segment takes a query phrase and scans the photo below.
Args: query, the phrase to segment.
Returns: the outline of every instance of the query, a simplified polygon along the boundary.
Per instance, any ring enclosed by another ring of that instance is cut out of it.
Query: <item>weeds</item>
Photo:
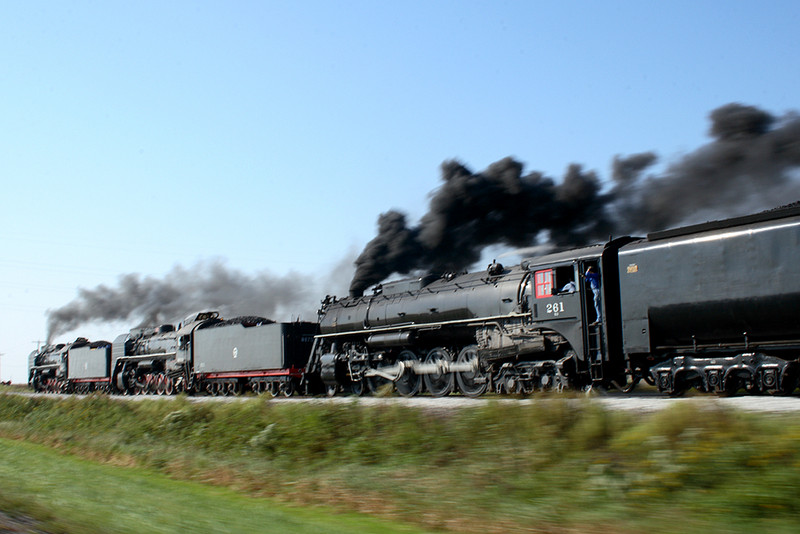
[[[317,503],[417,521],[424,526],[467,532],[524,530],[534,524],[541,532],[572,528],[593,532],[602,530],[668,532],[699,532],[712,527],[719,532],[742,532],[752,528],[792,531],[800,527],[800,506],[794,498],[800,486],[800,420],[795,416],[768,417],[742,414],[717,408],[713,403],[677,406],[645,417],[606,411],[588,402],[549,399],[525,406],[489,402],[483,407],[458,411],[446,416],[398,406],[366,407],[356,404],[284,404],[254,399],[238,403],[194,403],[185,398],[129,403],[100,396],[62,400],[0,395],[0,435],[47,443],[103,462],[150,467],[175,477],[231,487],[253,495],[269,495],[297,503]]]

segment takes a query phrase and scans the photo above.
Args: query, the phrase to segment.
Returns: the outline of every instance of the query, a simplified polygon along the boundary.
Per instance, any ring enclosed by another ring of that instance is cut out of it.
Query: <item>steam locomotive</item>
[[[390,387],[407,397],[426,392],[435,397],[458,391],[473,398],[488,392],[527,394],[536,390],[603,387],[630,391],[641,379],[655,385],[661,392],[675,396],[692,387],[701,391],[728,394],[744,389],[750,393],[785,394],[796,390],[800,373],[800,206],[796,205],[757,214],[654,233],[644,238],[622,237],[605,243],[533,258],[509,269],[495,262],[484,271],[410,278],[377,285],[369,295],[324,298],[317,323],[282,325],[279,333],[249,338],[254,351],[243,367],[235,355],[248,333],[245,325],[225,325],[217,315],[197,315],[174,331],[129,333],[112,343],[107,375],[110,390],[127,392],[149,390],[166,393],[178,390],[235,393],[245,389],[292,393],[299,387],[308,394],[350,392],[357,395]],[[79,384],[88,377],[70,375],[71,365],[55,365],[73,348],[63,347],[32,355],[31,385]],[[298,335],[306,341],[293,344],[284,341]],[[53,376],[59,369],[67,376],[54,381]]]
[[[110,391],[108,377],[111,345],[106,341],[90,342],[85,338],[79,337],[74,342],[66,344],[47,345],[29,355],[29,384],[35,391],[65,392],[69,382],[69,390],[82,393],[92,391]]]

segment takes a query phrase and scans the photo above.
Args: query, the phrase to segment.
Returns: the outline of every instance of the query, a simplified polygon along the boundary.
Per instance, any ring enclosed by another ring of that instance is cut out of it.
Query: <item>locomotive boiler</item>
[[[58,392],[66,387],[66,360],[70,344],[57,344],[47,345],[29,354],[29,385],[36,391],[43,391]],[[83,342],[85,338],[78,338],[77,343]]]

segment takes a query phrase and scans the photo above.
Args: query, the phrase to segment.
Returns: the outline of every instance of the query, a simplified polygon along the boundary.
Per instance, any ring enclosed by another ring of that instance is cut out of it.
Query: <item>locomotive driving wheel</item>
[[[158,395],[164,395],[166,391],[166,376],[162,373],[158,373],[160,374],[155,375],[154,386],[154,392]]]
[[[395,382],[395,388],[400,395],[406,397],[411,397],[417,395],[422,390],[422,377],[416,374],[411,367],[406,367],[403,372],[402,376]],[[397,356],[397,362],[411,362],[412,365],[420,360],[412,350],[404,350]]]
[[[441,371],[424,375],[424,380],[426,387],[433,397],[440,397],[448,395],[452,392],[454,385],[454,380],[453,373],[444,370],[452,360],[452,356],[448,350],[442,347],[438,347],[431,350],[427,355],[425,359],[425,364],[432,364],[439,367]]]
[[[175,382],[173,378],[169,376],[165,378],[164,387],[164,391],[165,395],[169,395],[170,396],[174,394],[175,392]]]
[[[350,389],[351,393],[355,396],[360,396],[364,395],[365,391],[365,387],[364,380],[360,379],[361,380],[352,380],[350,383]]]
[[[457,364],[468,363],[474,365],[474,370],[460,372],[456,374],[456,379],[460,390],[466,396],[474,398],[483,395],[487,389],[489,382],[488,377],[485,372],[480,369],[476,345],[469,345],[461,350],[457,358]]]

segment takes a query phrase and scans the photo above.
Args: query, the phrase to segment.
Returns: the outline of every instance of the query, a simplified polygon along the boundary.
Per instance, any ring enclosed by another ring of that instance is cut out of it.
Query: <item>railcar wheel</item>
[[[424,375],[424,382],[427,389],[433,397],[440,397],[448,395],[452,392],[454,385],[454,374],[446,371]],[[438,347],[431,350],[426,356],[425,363],[440,366],[440,369],[452,361],[452,357],[449,351],[442,347]]]
[[[282,386],[281,390],[284,397],[291,397],[294,393],[295,387],[294,389],[294,384],[292,380],[287,380]]]
[[[165,377],[164,386],[164,391],[165,395],[169,395],[170,396],[174,394],[175,392],[175,384],[173,378],[169,377]]]
[[[334,397],[336,394],[338,389],[336,385],[328,385],[325,390],[328,397]]]
[[[489,383],[488,376],[480,369],[477,352],[477,345],[471,345],[462,349],[457,358],[457,363],[469,363],[474,365],[474,371],[460,372],[456,374],[456,378],[460,391],[466,396],[474,398],[483,395],[487,389]]]
[[[422,389],[422,385],[423,381],[422,376],[416,374],[411,367],[406,367],[400,379],[395,382],[395,388],[400,395],[406,397],[411,397],[417,395]],[[419,361],[418,357],[412,350],[404,350],[397,356],[397,361],[410,362],[414,363]]]

